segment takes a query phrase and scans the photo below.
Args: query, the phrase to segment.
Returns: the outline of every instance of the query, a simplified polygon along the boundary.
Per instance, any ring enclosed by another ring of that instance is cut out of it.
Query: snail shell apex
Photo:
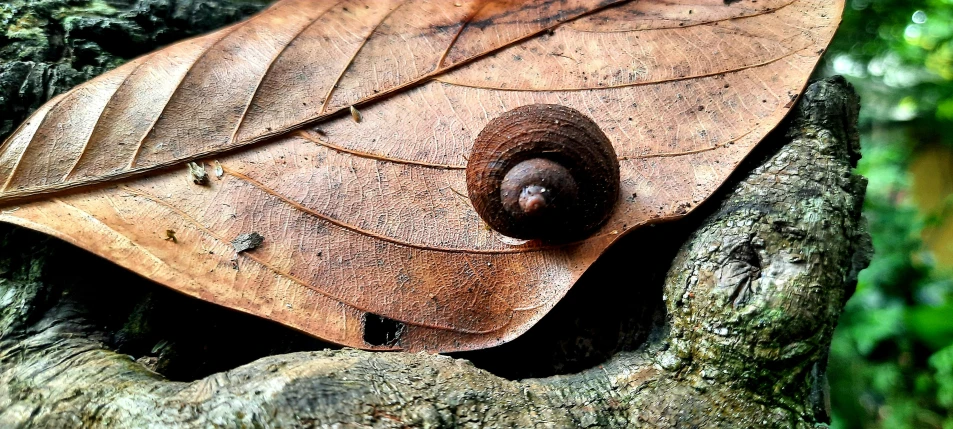
[[[533,104],[507,111],[487,124],[476,139],[468,161],[466,173],[468,193],[475,210],[488,225],[503,235],[516,238],[561,241],[581,238],[602,225],[611,214],[619,198],[620,183],[618,158],[609,140],[594,121],[578,111],[561,105]]]

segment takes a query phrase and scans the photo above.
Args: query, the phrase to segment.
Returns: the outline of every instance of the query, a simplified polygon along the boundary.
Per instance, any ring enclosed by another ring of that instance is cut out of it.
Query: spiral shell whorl
[[[580,112],[563,106],[535,104],[513,109],[492,120],[479,134],[472,149],[467,168],[468,193],[476,211],[491,227],[504,235],[517,238],[551,240],[567,240],[584,236],[605,222],[617,202],[619,194],[619,163],[610,141],[593,121]]]

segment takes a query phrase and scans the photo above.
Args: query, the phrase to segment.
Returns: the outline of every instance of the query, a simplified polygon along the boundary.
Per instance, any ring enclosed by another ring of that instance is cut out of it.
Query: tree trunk
[[[851,173],[859,154],[856,121],[858,100],[844,79],[832,78],[811,84],[789,119],[761,145],[719,194],[683,221],[635,230],[609,251],[542,322],[511,344],[488,350],[448,356],[342,350],[283,327],[188,298],[126,272],[64,243],[10,225],[0,230],[0,427],[396,427],[814,427],[829,420],[825,367],[833,328],[869,257],[869,241],[860,216],[866,180]],[[4,31],[0,44],[0,136],[6,136],[32,108],[70,86],[162,44],[238,19],[263,5],[255,0],[116,0],[19,0],[0,5]]]

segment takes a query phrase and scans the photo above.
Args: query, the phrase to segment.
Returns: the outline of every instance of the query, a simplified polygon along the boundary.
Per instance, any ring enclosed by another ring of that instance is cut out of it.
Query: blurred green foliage
[[[846,75],[862,96],[861,120],[863,156],[857,170],[870,179],[865,209],[876,252],[870,267],[861,273],[856,295],[848,302],[832,344],[829,372],[835,428],[953,428],[953,264],[943,261],[939,254],[953,248],[942,232],[953,231],[953,78],[953,0],[848,0],[844,21],[826,57],[826,73]],[[917,183],[949,184],[918,191]]]

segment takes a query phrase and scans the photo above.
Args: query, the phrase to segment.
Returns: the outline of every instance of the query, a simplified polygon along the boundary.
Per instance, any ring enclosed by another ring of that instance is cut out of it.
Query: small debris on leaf
[[[350,112],[353,120],[357,123],[361,123],[363,119],[361,112],[354,106],[350,106]]]
[[[529,242],[529,240],[513,238],[507,236],[499,235],[498,239],[502,243],[511,246],[520,246],[525,244]]]
[[[166,237],[165,239],[166,241],[170,241],[174,243],[177,243],[177,239],[175,235],[175,231],[170,229],[167,229],[165,233],[166,233]]]
[[[800,94],[792,94],[788,93],[790,100],[784,107],[785,109],[789,109],[793,107],[796,103],[798,99],[799,95]]]
[[[189,172],[189,176],[191,180],[194,184],[203,186],[209,184],[209,177],[206,171],[204,166],[194,162],[190,162],[187,164]]]
[[[218,180],[222,178],[224,174],[224,170],[220,162],[216,160],[212,162],[213,172],[215,176]]]
[[[258,248],[264,242],[264,237],[256,232],[253,232],[240,235],[230,242],[238,253]]]

